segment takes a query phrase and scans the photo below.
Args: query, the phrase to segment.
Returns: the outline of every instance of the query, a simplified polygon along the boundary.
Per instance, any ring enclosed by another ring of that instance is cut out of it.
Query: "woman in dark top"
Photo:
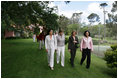
[[[78,45],[78,39],[76,35],[76,32],[74,31],[72,31],[72,34],[69,38],[68,49],[71,55],[71,58],[70,59],[72,67],[74,67],[74,60],[76,53],[76,49],[78,48],[77,43]]]

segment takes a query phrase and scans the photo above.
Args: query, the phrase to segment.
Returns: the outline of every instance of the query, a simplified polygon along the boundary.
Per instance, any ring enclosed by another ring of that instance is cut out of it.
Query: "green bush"
[[[21,37],[8,37],[4,39],[10,40],[8,39],[21,39]]]
[[[105,56],[104,59],[107,63],[107,66],[112,69],[112,73],[116,78],[117,76],[117,45],[111,45],[111,49],[109,49],[105,52]]]
[[[113,51],[117,50],[117,44],[113,45],[111,45],[111,47]]]
[[[8,40],[19,39],[29,39],[31,37],[8,37],[4,39]]]
[[[65,44],[67,44],[69,40],[69,37],[65,37]]]
[[[117,45],[111,45],[111,48],[113,49],[108,49],[105,53],[105,57],[104,58],[107,62],[107,66],[111,68],[117,67]]]

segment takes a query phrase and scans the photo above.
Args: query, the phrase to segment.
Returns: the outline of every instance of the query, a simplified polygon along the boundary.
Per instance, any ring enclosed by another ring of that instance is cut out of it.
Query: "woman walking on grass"
[[[57,37],[57,64],[59,64],[60,58],[60,53],[61,55],[61,66],[64,67],[64,63],[65,53],[65,36],[62,30],[59,30],[59,33]]]
[[[54,70],[54,55],[55,49],[57,45],[56,43],[56,39],[54,35],[53,34],[53,30],[49,30],[48,34],[49,33],[46,37],[45,40],[45,46],[47,54],[48,62],[48,66],[50,66],[51,70]]]
[[[69,38],[68,49],[71,55],[70,62],[71,60],[71,66],[74,67],[74,60],[76,53],[76,49],[78,48],[77,44],[79,43],[78,40],[77,36],[76,35],[76,31],[72,31],[72,34]]]
[[[82,53],[82,56],[80,65],[82,65],[84,61],[86,58],[87,55],[87,63],[86,68],[89,69],[91,60],[91,51],[93,51],[93,45],[92,38],[90,36],[90,32],[89,31],[85,31],[84,34],[84,36],[81,41],[80,49]]]

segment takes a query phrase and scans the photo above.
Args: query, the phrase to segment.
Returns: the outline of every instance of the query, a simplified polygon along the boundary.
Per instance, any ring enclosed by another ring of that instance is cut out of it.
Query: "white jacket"
[[[45,48],[48,49],[56,49],[57,47],[57,43],[56,38],[53,34],[52,37],[52,39],[50,39],[50,35],[47,35],[45,39]]]

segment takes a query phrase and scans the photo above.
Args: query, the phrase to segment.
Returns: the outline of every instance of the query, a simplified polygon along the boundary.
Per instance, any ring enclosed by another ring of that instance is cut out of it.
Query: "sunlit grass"
[[[55,55],[55,60],[54,71],[51,71],[49,67],[48,68],[47,59],[47,54],[45,50],[39,50],[38,48],[38,44],[40,43],[33,43],[33,40],[31,39],[19,39],[15,40],[2,40],[1,55],[1,68],[2,66],[1,74],[2,78],[109,78],[113,77],[111,69],[110,69],[106,66],[106,62],[102,59],[98,57],[93,54],[92,53],[91,60],[92,58],[91,65],[90,69],[85,69],[86,61],[84,63],[81,67],[80,64],[79,65],[81,58],[81,53],[78,48],[75,59],[75,68],[72,68],[69,61],[70,55],[70,54],[67,49],[67,45],[66,47],[65,56],[65,65],[64,69],[60,64],[56,64],[56,52]]]

